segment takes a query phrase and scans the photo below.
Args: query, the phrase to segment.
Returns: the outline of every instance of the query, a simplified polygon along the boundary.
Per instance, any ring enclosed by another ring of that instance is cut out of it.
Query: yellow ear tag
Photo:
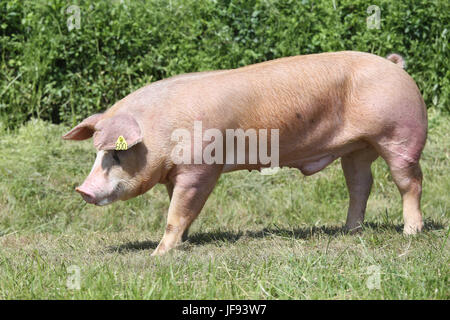
[[[126,141],[123,136],[119,136],[116,142],[116,146],[115,150],[127,150],[128,148],[127,142]]]

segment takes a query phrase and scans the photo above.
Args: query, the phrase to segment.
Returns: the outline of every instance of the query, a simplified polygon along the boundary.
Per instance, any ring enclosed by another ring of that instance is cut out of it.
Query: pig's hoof
[[[160,256],[164,255],[164,253],[158,250],[154,250],[151,254],[151,256]]]
[[[422,222],[414,224],[406,225],[404,227],[403,233],[406,235],[414,235],[422,231],[423,227],[423,222]]]
[[[165,254],[168,250],[168,248],[167,250],[164,244],[160,243],[156,249],[155,249],[151,255],[152,256],[161,256]]]

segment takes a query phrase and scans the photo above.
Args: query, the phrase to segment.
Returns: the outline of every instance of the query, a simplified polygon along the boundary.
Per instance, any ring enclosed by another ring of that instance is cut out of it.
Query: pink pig
[[[83,140],[92,137],[98,154],[90,174],[81,186],[76,189],[88,203],[103,205],[137,196],[146,192],[158,183],[165,184],[171,199],[165,233],[153,255],[163,254],[180,243],[187,236],[188,228],[200,212],[222,172],[246,169],[260,169],[268,166],[259,162],[255,163],[175,163],[172,154],[178,142],[173,139],[173,132],[180,128],[193,131],[195,121],[201,121],[203,133],[212,128],[223,133],[229,129],[277,129],[279,134],[278,148],[279,166],[298,168],[305,175],[315,174],[340,157],[350,197],[346,229],[357,230],[363,223],[367,200],[372,186],[371,164],[379,155],[386,161],[403,200],[404,233],[413,234],[421,230],[423,225],[420,207],[422,176],[419,161],[427,136],[427,116],[425,104],[413,79],[403,70],[404,60],[394,53],[386,59],[367,53],[346,51],[283,58],[235,69],[187,74],[155,82],[136,91],[119,101],[104,113],[90,116],[62,137],[66,140]],[[126,150],[116,150],[116,143],[120,136],[127,142]],[[249,147],[245,147],[245,158],[249,159]],[[222,152],[226,154],[230,152],[224,145]],[[202,151],[206,146],[206,141],[202,141]]]

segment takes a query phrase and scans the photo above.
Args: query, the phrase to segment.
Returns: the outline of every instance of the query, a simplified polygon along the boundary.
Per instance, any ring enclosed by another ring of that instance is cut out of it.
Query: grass
[[[85,204],[74,189],[88,173],[95,157],[91,140],[80,143],[62,141],[59,136],[69,128],[34,120],[14,132],[0,131],[0,299],[450,299],[449,281],[450,143],[450,117],[430,110],[430,132],[422,163],[424,178],[423,207],[426,231],[414,237],[403,236],[400,196],[383,161],[379,158],[373,166],[375,183],[368,205],[364,230],[360,235],[347,235],[341,230],[346,216],[348,196],[339,162],[311,177],[304,177],[297,171],[284,169],[274,176],[263,176],[258,173],[239,172],[223,175],[201,214],[191,229],[190,241],[163,257],[149,257],[163,234],[169,201],[164,186],[158,186],[143,196],[102,208]],[[81,277],[80,290],[68,289],[66,284],[72,275],[69,266],[79,267]],[[376,278],[379,270],[379,286],[371,286]]]

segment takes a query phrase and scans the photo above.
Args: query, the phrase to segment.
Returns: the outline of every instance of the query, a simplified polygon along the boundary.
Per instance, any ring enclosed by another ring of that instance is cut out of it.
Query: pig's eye
[[[119,164],[120,164],[120,160],[118,156],[118,151],[113,151],[113,152],[112,156],[115,161]]]

